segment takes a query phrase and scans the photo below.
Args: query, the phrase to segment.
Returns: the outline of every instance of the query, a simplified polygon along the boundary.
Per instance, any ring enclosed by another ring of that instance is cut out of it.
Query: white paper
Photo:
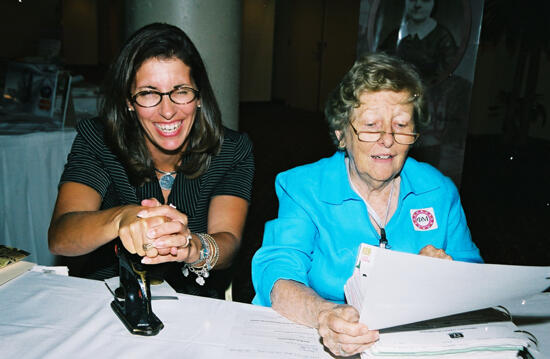
[[[183,316],[187,325],[185,330],[180,329],[177,335],[178,341],[200,342],[210,340],[217,342],[225,352],[223,357],[227,359],[262,358],[268,359],[291,358],[300,359],[331,358],[323,349],[316,330],[305,326],[294,323],[269,308],[229,302],[221,300],[191,296],[179,294],[165,282],[158,285],[151,285],[151,296],[155,312],[164,323],[165,327],[159,334],[159,338],[166,334],[174,319],[164,312],[165,307],[171,307],[172,316],[176,311],[178,316]],[[174,295],[186,307],[187,311],[176,310],[172,301],[155,301],[155,299],[168,299]],[[104,280],[112,293],[119,285],[119,276]]]
[[[470,263],[440,259],[384,249],[362,243],[356,268],[345,289],[348,302],[358,308],[362,322],[372,329],[380,329],[495,306],[514,298],[527,297],[541,292],[550,286],[550,267],[519,266]],[[363,297],[360,301],[353,291],[359,291]],[[348,287],[359,287],[352,290]]]
[[[242,311],[231,329],[231,335],[227,349],[229,358],[271,358],[275,359],[284,358],[307,359],[332,357],[324,351],[317,333],[314,329],[301,325],[292,322],[270,309],[268,310]]]
[[[13,279],[30,270],[36,264],[21,260],[20,261],[10,264],[6,267],[0,268],[0,285],[1,285]]]
[[[419,355],[465,353],[471,351],[517,351],[529,346],[530,341],[527,335],[515,332],[518,328],[511,321],[505,322],[465,325],[403,332],[386,333],[381,336],[379,341],[366,352],[376,355],[389,354],[406,356]]]
[[[416,359],[518,359],[518,354],[517,350],[510,350],[508,351],[497,351],[493,352],[489,351],[472,352],[451,354],[433,355],[417,355],[410,357]],[[361,359],[379,358],[388,359],[404,359],[403,355],[382,355],[378,356],[366,353],[361,353]]]

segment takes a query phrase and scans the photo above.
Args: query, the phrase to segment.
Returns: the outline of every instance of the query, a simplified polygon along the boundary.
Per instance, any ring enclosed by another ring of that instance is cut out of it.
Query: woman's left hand
[[[188,261],[191,254],[192,244],[191,246],[192,235],[187,225],[188,219],[186,215],[178,211],[175,207],[168,205],[161,205],[155,198],[142,200],[141,205],[149,208],[138,213],[138,216],[143,218],[156,217],[164,217],[169,220],[152,228],[147,231],[147,237],[151,239],[154,247],[157,251],[147,251],[147,256],[142,259],[142,263],[147,264],[155,264],[173,261]]]
[[[428,245],[421,249],[422,250],[418,253],[421,255],[437,258],[444,259],[452,260],[454,259],[450,256],[442,249],[435,248],[433,245]]]

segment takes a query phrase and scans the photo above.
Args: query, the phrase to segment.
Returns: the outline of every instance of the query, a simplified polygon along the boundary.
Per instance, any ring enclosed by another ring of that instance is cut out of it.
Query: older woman
[[[113,240],[119,238],[126,249],[143,257],[142,264],[173,262],[159,271],[180,292],[216,297],[222,297],[224,280],[208,270],[228,268],[240,244],[249,202],[254,168],[251,144],[248,137],[221,126],[221,115],[202,60],[195,46],[183,31],[174,26],[156,23],[141,28],[126,43],[107,76],[100,118],[78,122],[76,138],[61,178],[58,196],[49,231],[49,246],[53,253],[66,256],[92,255],[83,271],[83,275],[99,279],[116,275]]]
[[[271,307],[292,320],[318,329],[325,346],[336,355],[351,355],[360,352],[377,340],[378,334],[358,322],[358,312],[352,307],[345,305],[344,284],[352,273],[358,249],[361,243],[380,245],[395,250],[463,261],[482,262],[479,251],[472,241],[457,190],[452,181],[430,166],[407,157],[407,152],[419,136],[415,131],[415,119],[422,109],[423,89],[418,74],[400,59],[381,54],[371,54],[357,61],[329,98],[325,113],[339,150],[331,157],[281,173],[276,178],[276,189],[279,200],[279,217],[266,224],[263,245],[253,258],[252,275],[256,294],[253,303]]]

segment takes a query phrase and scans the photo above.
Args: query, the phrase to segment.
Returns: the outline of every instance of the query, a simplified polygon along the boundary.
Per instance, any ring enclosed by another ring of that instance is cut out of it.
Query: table
[[[153,295],[174,295],[178,300],[154,300],[152,304],[154,312],[163,322],[165,327],[157,336],[151,337],[132,336],[126,329],[110,308],[111,296],[102,282],[44,273],[29,272],[0,286],[0,332],[2,356],[8,358],[60,358],[71,357],[86,358],[91,357],[104,358],[121,357],[150,359],[159,356],[167,358],[274,358],[331,358],[324,351],[315,330],[292,323],[269,308],[169,292],[152,287]],[[542,293],[523,302],[519,300],[507,305],[520,328],[532,332],[539,340],[540,358],[550,358],[550,293]]]
[[[45,273],[29,272],[0,286],[0,344],[2,357],[23,359],[40,358],[156,358],[255,358],[281,359],[289,357],[289,353],[295,353],[292,358],[302,359],[315,358],[331,358],[323,350],[315,330],[292,323],[269,308],[240,303],[174,293],[158,292],[156,286],[152,286],[153,295],[174,295],[178,300],[156,300],[152,302],[153,310],[166,326],[157,335],[150,337],[136,336],[129,333],[110,307],[112,297],[103,282]]]
[[[16,135],[0,135],[0,243],[19,248],[30,252],[29,261],[44,265],[54,265],[57,258],[48,251],[47,232],[57,194],[57,186],[70,148],[76,134],[74,128],[49,132],[39,132]]]

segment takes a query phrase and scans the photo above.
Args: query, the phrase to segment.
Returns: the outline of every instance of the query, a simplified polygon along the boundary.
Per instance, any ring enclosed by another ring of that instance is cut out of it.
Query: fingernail
[[[152,263],[150,258],[148,257],[143,257],[141,261],[142,264],[150,264]]]
[[[143,218],[147,213],[147,211],[145,210],[143,210],[137,213],[137,217]]]
[[[165,242],[161,241],[155,241],[154,244],[155,248],[161,248],[165,246]]]

